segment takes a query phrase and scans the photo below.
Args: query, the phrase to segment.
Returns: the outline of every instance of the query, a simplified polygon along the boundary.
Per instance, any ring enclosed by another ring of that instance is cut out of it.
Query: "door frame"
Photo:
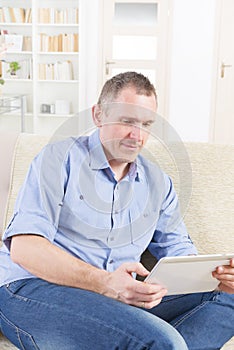
[[[209,142],[214,144],[215,140],[215,134],[216,112],[216,107],[218,84],[219,72],[220,66],[219,68],[220,52],[220,41],[221,19],[222,15],[221,17],[222,6],[223,0],[216,0],[216,4],[215,23],[214,22],[215,29],[214,40],[214,44],[213,53],[214,51],[213,60],[212,86],[211,95],[211,100],[210,117],[209,138]]]

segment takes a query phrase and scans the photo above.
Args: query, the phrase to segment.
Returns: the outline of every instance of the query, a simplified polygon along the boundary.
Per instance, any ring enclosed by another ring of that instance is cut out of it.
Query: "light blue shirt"
[[[30,167],[25,181],[18,196],[13,216],[3,236],[3,246],[0,251],[0,286],[19,279],[35,277],[18,265],[11,261],[9,252],[11,241],[11,237],[17,234],[36,234],[44,237],[57,246],[77,257],[95,266],[112,272],[125,261],[139,261],[142,254],[147,247],[157,259],[166,256],[196,254],[197,252],[188,235],[184,224],[180,216],[178,201],[170,178],[153,163],[145,159],[140,154],[131,165],[128,173],[121,181],[117,182],[104,153],[99,137],[99,132],[95,131],[91,136],[75,138],[47,145],[33,161]]]

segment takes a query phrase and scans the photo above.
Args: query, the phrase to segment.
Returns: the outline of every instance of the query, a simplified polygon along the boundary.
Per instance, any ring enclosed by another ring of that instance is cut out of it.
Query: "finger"
[[[137,306],[144,309],[150,309],[156,306],[161,303],[162,298],[159,298],[153,301],[148,302],[146,301],[142,301],[138,302],[136,306]]]
[[[221,273],[228,268],[234,268],[234,258],[232,258],[230,259],[230,263],[229,265],[225,265],[219,266],[216,268],[216,271],[220,271],[218,272]]]
[[[126,266],[126,270],[129,274],[130,273],[134,272],[141,276],[146,276],[150,273],[149,272],[141,263],[127,263]]]
[[[152,302],[145,302],[145,309],[152,309],[152,308],[157,306],[158,305],[159,305],[162,300],[162,298],[158,299]]]
[[[213,276],[220,281],[227,281],[234,282],[234,275],[232,274],[218,274],[214,273]]]
[[[140,281],[136,281],[135,287],[135,291],[136,293],[149,295],[157,293],[162,290],[166,288],[165,287],[159,284],[155,284],[147,283]]]
[[[166,289],[162,289],[157,293],[149,295],[143,294],[136,295],[136,302],[138,307],[143,301],[145,304],[144,308],[151,308],[154,306],[159,304],[164,296],[166,295],[167,291]],[[139,306],[142,307],[144,306]]]
[[[218,266],[215,271],[216,273],[221,274],[233,274],[234,276],[234,268],[232,266],[228,265],[224,265],[222,266]]]
[[[141,263],[137,263],[133,262],[134,263],[129,262],[127,263],[123,263],[119,268],[119,270],[122,270],[128,273],[129,274],[135,273],[141,276],[145,276],[146,277],[149,273],[149,272]]]

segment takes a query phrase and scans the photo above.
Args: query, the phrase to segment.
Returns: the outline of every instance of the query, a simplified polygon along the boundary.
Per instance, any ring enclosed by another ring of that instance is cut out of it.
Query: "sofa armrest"
[[[11,178],[12,162],[14,155],[15,146],[17,141],[18,135],[16,132],[11,134],[7,133],[0,133],[0,162],[1,166],[0,179],[0,235],[2,235],[4,218],[7,202],[9,191]]]

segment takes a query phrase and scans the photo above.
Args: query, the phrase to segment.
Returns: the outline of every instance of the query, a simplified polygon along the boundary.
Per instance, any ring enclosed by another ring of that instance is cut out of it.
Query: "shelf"
[[[68,55],[75,55],[75,56],[79,55],[79,52],[45,52],[41,51],[37,53],[39,54],[37,55],[61,55],[59,56]]]
[[[28,82],[32,83],[34,81],[31,79],[24,79],[16,78],[10,79],[4,78],[5,82],[21,83],[30,83]]]
[[[38,26],[36,27],[54,27],[52,28],[57,27],[74,27],[79,28],[79,24],[73,23],[75,24],[64,24],[60,23],[62,24],[55,23],[57,24],[45,23],[40,23],[36,25]]]
[[[21,113],[20,115],[17,111],[17,113],[14,111],[9,111],[11,112],[7,112],[3,114],[0,113],[0,117],[2,118],[3,117],[7,118],[10,117],[14,117],[21,118]],[[32,118],[33,116],[33,114],[31,113],[25,113],[24,116],[24,118]]]
[[[63,114],[64,115],[58,114],[53,114],[43,113],[39,113],[38,116],[40,118],[46,118],[44,117],[49,118],[47,117],[54,118],[67,118],[65,119],[72,117],[73,117],[76,115],[73,113],[65,115]]]
[[[32,23],[20,23],[16,22],[12,23],[6,22],[0,22],[0,26],[7,26],[12,27],[19,26],[28,27],[32,27]]]
[[[32,51],[25,51],[21,50],[23,51],[8,51],[4,54],[8,55],[12,55],[10,54],[17,55],[15,54],[20,55],[32,55]]]
[[[75,84],[79,83],[79,80],[38,80],[38,82],[43,83],[59,83],[63,84],[64,83]]]

